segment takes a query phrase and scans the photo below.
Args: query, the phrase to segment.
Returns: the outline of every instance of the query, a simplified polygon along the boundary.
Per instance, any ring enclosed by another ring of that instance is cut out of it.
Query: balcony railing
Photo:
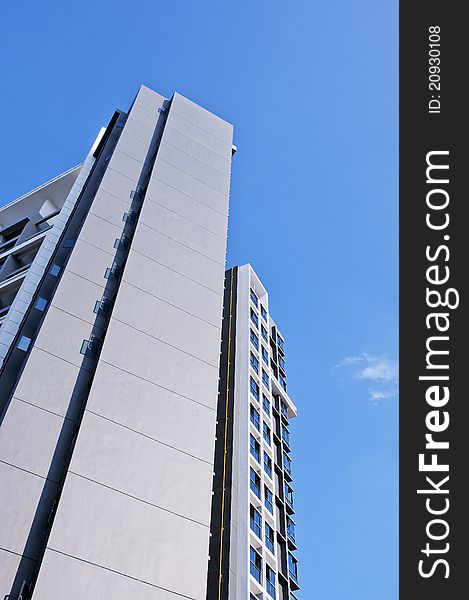
[[[262,584],[262,580],[261,569],[252,562],[250,564],[250,572],[253,577],[261,584]]]
[[[276,593],[275,584],[269,581],[267,581],[266,584],[266,588],[268,593],[271,597],[275,599],[276,597]]]

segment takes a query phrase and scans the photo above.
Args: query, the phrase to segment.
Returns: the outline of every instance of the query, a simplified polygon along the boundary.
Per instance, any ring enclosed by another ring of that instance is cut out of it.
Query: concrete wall
[[[175,93],[96,372],[68,474],[36,587],[33,600],[128,598],[205,598],[213,460],[232,134],[230,125]],[[57,351],[67,364],[61,368],[66,372],[76,369],[77,343],[89,335],[91,310],[102,292],[104,268],[112,262],[113,244],[122,228],[122,214],[130,204],[130,193],[135,187],[164,98],[142,87],[66,270],[61,289],[54,299],[50,336],[55,339],[63,332],[68,332]],[[66,340],[73,335],[75,346],[69,349]],[[36,374],[43,363],[37,357]]]

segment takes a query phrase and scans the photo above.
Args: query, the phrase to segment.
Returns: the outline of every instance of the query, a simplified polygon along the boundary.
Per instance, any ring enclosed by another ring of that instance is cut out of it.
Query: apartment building
[[[249,265],[225,271],[226,245],[231,164],[234,151],[232,125],[176,93],[169,100],[142,85],[129,111],[117,110],[99,133],[84,162],[0,209],[0,595],[11,600],[97,599],[118,598],[218,600],[293,598],[297,585],[288,421],[297,413],[287,393],[283,339],[269,315],[267,293]]]
[[[287,392],[285,348],[284,338],[269,313],[268,294],[250,264],[228,270],[226,275],[215,469],[208,585],[209,599],[296,600],[295,592],[299,589],[294,512],[290,431],[290,420],[296,416],[297,410]]]

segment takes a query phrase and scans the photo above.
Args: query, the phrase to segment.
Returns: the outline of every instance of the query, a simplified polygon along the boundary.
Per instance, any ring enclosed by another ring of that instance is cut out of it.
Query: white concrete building
[[[289,484],[287,422],[297,411],[286,393],[284,366],[279,334],[268,314],[267,293],[249,266],[231,269],[224,276],[233,126],[176,93],[170,100],[142,86],[128,112],[116,111],[107,127],[101,131],[83,163],[0,209],[0,596],[13,600],[155,599],[246,600],[250,589],[253,598],[288,598],[296,588],[292,513],[284,491]],[[250,310],[257,310],[259,348],[253,349],[250,339]],[[250,565],[252,548],[262,561],[260,578]],[[262,531],[256,531],[249,516],[253,508],[260,514]],[[260,496],[254,494],[250,468],[260,477]],[[250,406],[258,411],[264,431],[255,429]],[[234,377],[234,386],[225,395],[222,384]],[[222,418],[227,405],[234,419]],[[230,322],[233,344],[226,337]]]
[[[284,339],[269,313],[268,293],[250,265],[229,269],[226,274],[215,466],[208,587],[208,600],[266,600],[270,599],[295,600],[295,592],[299,589],[297,562],[294,553],[296,546],[291,462],[290,419],[296,416],[296,408],[287,393]]]

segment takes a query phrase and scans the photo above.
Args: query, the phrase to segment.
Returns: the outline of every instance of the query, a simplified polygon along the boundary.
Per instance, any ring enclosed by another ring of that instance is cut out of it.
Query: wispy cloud
[[[397,395],[398,377],[398,365],[396,361],[383,356],[374,356],[362,351],[360,355],[347,357],[335,367],[339,368],[349,366],[353,367],[353,376],[357,379],[366,381],[374,384],[372,389],[369,389],[370,400],[375,403],[379,403],[382,400],[393,397]]]

